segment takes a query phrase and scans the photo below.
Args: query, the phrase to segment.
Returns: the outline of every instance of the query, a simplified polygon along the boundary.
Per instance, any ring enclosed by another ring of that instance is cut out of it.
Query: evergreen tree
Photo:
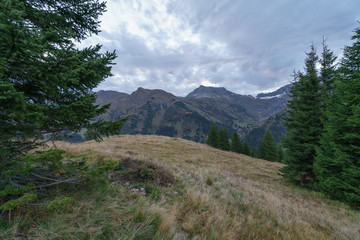
[[[277,147],[277,160],[278,162],[282,162],[284,157],[284,151],[281,143],[279,143]]]
[[[329,96],[332,94],[334,86],[334,80],[335,76],[336,66],[335,62],[337,58],[333,52],[329,50],[327,45],[326,44],[324,39],[323,42],[323,47],[322,56],[320,60],[321,67],[320,70],[321,95],[321,119],[323,124],[327,121],[326,116],[326,110]]]
[[[264,135],[263,143],[264,153],[263,159],[271,161],[276,161],[277,159],[277,151],[275,141],[273,136],[269,130],[266,130],[265,137]]]
[[[35,140],[40,140],[45,134],[49,137],[54,139],[65,130],[76,132],[84,128],[88,128],[88,135],[96,139],[100,139],[102,135],[119,133],[123,122],[106,122],[93,119],[107,111],[109,104],[102,107],[95,105],[96,95],[90,91],[106,78],[111,76],[110,69],[116,56],[115,52],[100,53],[101,45],[92,46],[81,50],[74,45],[74,40],[79,42],[89,35],[99,33],[97,17],[104,12],[106,5],[97,1],[82,1],[78,2],[69,0],[53,1],[14,1],[1,1],[1,10],[0,21],[2,32],[0,39],[0,96],[1,102],[0,115],[0,142],[9,147],[17,153],[24,149],[31,149],[34,145]],[[32,141],[25,141],[31,137]]]
[[[259,139],[257,149],[256,153],[257,151],[256,157],[262,159],[264,159],[265,153],[265,147],[262,139],[260,137]]]
[[[219,148],[219,137],[218,130],[216,126],[217,125],[211,124],[210,130],[209,132],[207,144],[212,147],[217,148]]]
[[[251,151],[250,156],[252,157],[256,157],[256,153],[252,148]]]
[[[247,141],[246,142],[246,138],[243,145],[244,146],[243,150],[244,148],[243,153],[246,155],[251,156],[251,152],[252,152],[250,147]]]
[[[101,45],[92,46],[81,49],[73,44],[82,41],[89,35],[98,33],[99,22],[97,17],[105,11],[105,2],[100,2],[95,0],[83,1],[61,0],[57,1],[45,1],[39,0],[27,1],[13,0],[0,2],[0,128],[0,189],[5,189],[0,194],[2,196],[13,193],[18,196],[28,189],[33,189],[40,179],[33,176],[31,182],[23,174],[30,174],[34,168],[38,168],[37,176],[43,174],[53,166],[59,166],[61,159],[60,153],[48,153],[49,158],[41,159],[35,158],[31,160],[19,157],[45,141],[54,140],[66,130],[70,132],[77,132],[85,128],[89,136],[100,141],[101,137],[120,133],[124,120],[113,122],[108,122],[95,118],[108,110],[109,105],[101,106],[95,105],[96,95],[90,91],[99,85],[103,80],[111,75],[111,66],[116,56],[115,52],[100,53]]]
[[[223,150],[228,151],[230,150],[230,145],[227,129],[225,127],[221,127],[219,131],[219,148]]]
[[[241,153],[242,151],[242,146],[239,135],[235,132],[234,132],[232,136],[231,145],[231,150],[232,152]]]
[[[317,185],[320,191],[336,199],[344,201],[359,209],[360,207],[360,115],[360,28],[357,28],[353,37],[354,43],[350,46],[345,47],[343,58],[335,76],[334,87],[326,103],[326,108],[324,126],[324,132],[320,141],[321,145],[317,150],[317,156],[314,165],[314,171],[319,182]]]
[[[333,88],[336,68],[336,66],[335,62],[337,58],[335,54],[330,50],[326,44],[325,40],[324,39],[322,44],[323,48],[323,49],[320,61],[321,66],[320,71],[321,94],[323,104],[326,101],[327,97],[331,92]]]
[[[284,161],[287,165],[280,170],[281,174],[288,179],[302,185],[312,185],[315,180],[313,169],[313,164],[316,153],[316,147],[319,146],[319,139],[322,132],[321,113],[321,106],[320,83],[317,73],[316,65],[318,60],[316,53],[315,47],[311,45],[311,51],[307,55],[305,62],[305,73],[298,72],[294,74],[295,81],[291,90],[292,99],[288,103],[288,117],[284,118],[285,120],[284,124],[288,131],[287,135],[284,139],[284,143],[287,150]]]

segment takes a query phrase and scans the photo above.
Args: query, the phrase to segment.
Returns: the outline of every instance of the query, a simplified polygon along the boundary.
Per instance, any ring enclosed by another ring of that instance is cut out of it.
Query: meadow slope
[[[71,197],[74,201],[63,206],[59,205],[51,211],[45,203],[51,201],[51,196],[42,200],[45,204],[26,205],[4,218],[0,221],[0,239],[134,239],[142,240],[167,239],[220,239],[224,240],[247,239],[314,239],[318,240],[343,239],[360,240],[360,212],[350,209],[347,205],[328,199],[320,193],[297,187],[283,180],[278,171],[282,164],[253,158],[243,155],[214,149],[208,146],[181,139],[157,136],[123,135],[107,138],[100,143],[92,141],[75,144],[56,142],[56,146],[67,151],[64,157],[65,162],[85,163],[89,165],[92,178],[85,183],[56,186],[50,190],[50,195],[64,197]],[[161,177],[154,181],[154,176]]]
[[[142,209],[159,213],[161,218],[157,231],[163,232],[161,239],[294,239],[360,239],[360,213],[351,209],[345,205],[328,199],[319,193],[296,187],[286,182],[278,175],[278,171],[282,164],[253,158],[243,155],[214,149],[208,146],[181,139],[157,136],[136,136],[124,135],[107,138],[103,142],[97,143],[92,141],[79,144],[57,143],[58,147],[67,150],[71,156],[79,156],[85,153],[94,153],[97,158],[119,160],[128,158],[148,162],[152,162],[169,170],[183,187],[183,193],[176,197],[177,192],[170,193],[162,194],[160,199],[154,201],[145,196],[140,196]]]

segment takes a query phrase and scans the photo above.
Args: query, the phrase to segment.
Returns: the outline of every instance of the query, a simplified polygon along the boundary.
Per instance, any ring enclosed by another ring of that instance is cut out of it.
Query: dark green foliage
[[[224,127],[220,128],[219,132],[217,128],[214,124],[212,124],[209,132],[207,144],[212,147],[217,148],[228,151],[230,150],[230,142],[228,136],[227,129]]]
[[[0,37],[0,140],[1,144],[0,157],[4,160],[34,147],[34,140],[41,140],[46,134],[46,139],[54,139],[65,130],[76,132],[85,127],[88,131],[88,137],[99,139],[105,135],[119,133],[123,124],[122,120],[115,122],[94,121],[95,117],[105,113],[108,105],[101,107],[94,105],[96,96],[90,91],[107,77],[111,76],[110,69],[116,56],[115,52],[100,53],[101,45],[92,46],[81,50],[75,47],[73,41],[80,41],[92,34],[98,34],[98,23],[97,18],[105,9],[105,4],[97,1],[72,1],[68,0],[54,1],[0,1],[0,28],[2,33]]]
[[[265,134],[263,139],[259,139],[256,156],[259,158],[271,161],[277,161],[277,150],[274,138],[270,131],[271,130],[266,130]]]
[[[263,155],[264,153],[263,159],[271,161],[277,161],[277,151],[275,142],[274,138],[269,130],[267,130],[264,137],[263,142]]]
[[[281,143],[279,143],[277,147],[277,160],[278,162],[282,162],[284,157],[284,152],[283,147]]]
[[[0,206],[0,210],[6,210],[10,211],[16,208],[24,205],[25,204],[30,202],[36,198],[36,194],[30,193],[25,193],[24,195],[16,199],[12,199],[4,203]]]
[[[39,190],[43,188],[62,183],[72,183],[77,179],[74,176],[73,168],[69,165],[65,165],[62,161],[63,150],[51,150],[46,152],[38,154],[27,155],[18,159],[17,159],[0,164],[0,203],[4,203],[0,206],[0,210],[11,210],[16,207],[20,206],[35,199]]]
[[[235,131],[232,136],[231,145],[231,151],[234,152],[238,153],[242,153],[243,149],[242,144],[239,136]]]
[[[264,159],[265,153],[265,147],[263,141],[263,139],[259,138],[258,143],[258,145],[256,151],[256,157],[262,159]]]
[[[287,150],[284,161],[287,165],[280,170],[281,174],[286,178],[296,183],[303,185],[310,186],[314,183],[315,179],[313,171],[313,163],[316,153],[316,148],[319,144],[319,139],[322,132],[321,113],[320,114],[321,106],[320,81],[317,72],[316,66],[318,59],[316,52],[315,47],[311,45],[311,51],[307,55],[305,62],[305,73],[298,72],[294,74],[295,81],[291,90],[292,99],[288,104],[288,117],[285,118],[285,125],[288,131],[287,135],[284,139],[284,144]]]
[[[56,198],[50,202],[46,208],[49,210],[54,211],[60,211],[70,206],[74,201],[75,200],[71,197],[58,197]]]
[[[214,147],[215,148],[219,148],[219,135],[217,127],[213,124],[212,124],[210,128],[210,132],[209,132],[207,144],[210,146]]]
[[[332,94],[334,87],[334,83],[336,70],[336,66],[335,62],[337,58],[332,51],[329,50],[327,45],[326,44],[324,39],[323,41],[323,46],[322,57],[320,60],[321,65],[320,74],[319,79],[320,77],[321,86],[320,90],[321,94],[321,118],[323,125],[327,120],[326,113],[327,105],[329,101],[328,97]]]
[[[344,201],[356,208],[360,208],[360,115],[360,29],[357,28],[353,37],[354,43],[350,46],[345,47],[344,52],[344,56],[336,73],[333,86],[325,104],[326,108],[324,122],[324,132],[320,141],[321,145],[317,150],[317,156],[314,165],[314,170],[319,181],[317,185],[318,189],[327,195],[333,198]]]
[[[285,118],[289,133],[284,140],[286,150],[284,162],[288,165],[281,169],[283,176],[302,185],[313,186],[332,198],[346,202],[356,208],[360,208],[360,103],[360,28],[355,30],[353,45],[345,47],[344,56],[340,63],[340,67],[336,69],[335,61],[336,57],[323,42],[323,47],[320,74],[317,74],[315,66],[317,59],[313,46],[306,61],[305,73],[295,73],[296,81],[291,92],[293,98],[289,103],[289,117]],[[280,145],[278,151],[278,158],[281,159]]]
[[[14,198],[20,199],[21,194],[35,188],[49,186],[42,182],[51,176],[52,172],[61,167],[61,157],[56,152],[49,152],[23,158],[21,156],[41,143],[51,140],[55,140],[65,133],[78,132],[83,129],[87,129],[87,138],[101,140],[101,137],[119,133],[125,120],[110,122],[95,119],[106,111],[110,105],[99,106],[94,104],[97,97],[90,91],[106,78],[111,76],[111,67],[116,56],[115,52],[100,53],[101,45],[92,46],[82,49],[75,47],[74,42],[80,42],[90,35],[99,33],[97,17],[105,11],[105,2],[99,2],[94,0],[84,1],[61,0],[57,1],[23,1],[15,0],[0,2],[0,131],[0,179],[1,189],[11,189],[18,194],[7,193],[5,201]]]
[[[225,127],[221,127],[223,128],[220,128],[219,133],[219,148],[223,150],[228,151],[230,150],[230,145],[227,129]]]
[[[250,147],[246,140],[245,139],[243,146],[244,146],[243,151],[244,154],[250,156],[251,156],[251,154],[252,152]]]
[[[139,177],[142,179],[151,180],[155,180],[157,176],[157,172],[153,169],[149,168],[145,166],[141,166],[138,171]]]
[[[331,92],[334,87],[334,80],[335,76],[336,66],[335,62],[337,58],[333,52],[329,50],[324,40],[322,46],[323,44],[323,48],[322,55],[320,61],[321,65],[320,74],[321,87],[322,101],[323,105],[326,101],[327,97]]]

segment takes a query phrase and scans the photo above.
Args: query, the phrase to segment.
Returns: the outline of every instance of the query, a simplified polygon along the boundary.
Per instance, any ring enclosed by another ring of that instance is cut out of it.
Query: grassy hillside
[[[92,164],[111,160],[119,162],[120,167],[106,174],[103,182],[96,184],[89,189],[78,187],[77,191],[60,192],[65,195],[71,192],[75,201],[60,211],[49,211],[40,206],[27,206],[25,212],[7,223],[3,219],[0,239],[9,239],[20,236],[24,239],[318,239],[360,239],[360,212],[349,209],[346,205],[328,199],[318,193],[296,187],[284,181],[277,173],[282,164],[256,159],[246,156],[214,149],[204,145],[176,138],[153,136],[135,136],[125,135],[105,139],[102,143],[88,142],[78,144],[56,143],[57,147],[67,150],[66,160],[86,160]],[[170,179],[172,174],[177,182]],[[136,169],[138,175],[132,175]],[[160,174],[153,179],[154,174]]]

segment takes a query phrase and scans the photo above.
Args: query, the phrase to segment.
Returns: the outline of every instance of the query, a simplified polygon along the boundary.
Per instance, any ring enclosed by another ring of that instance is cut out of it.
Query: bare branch
[[[75,182],[73,182],[77,180],[77,177],[71,177],[73,178],[69,178],[64,180],[58,181],[51,183],[38,186],[31,188],[32,189],[36,189],[50,186],[59,184],[63,183],[67,183],[80,184]]]
[[[57,182],[55,181],[59,181],[59,180],[46,177],[42,176],[38,174],[32,173],[32,175],[43,179],[54,181]]]

